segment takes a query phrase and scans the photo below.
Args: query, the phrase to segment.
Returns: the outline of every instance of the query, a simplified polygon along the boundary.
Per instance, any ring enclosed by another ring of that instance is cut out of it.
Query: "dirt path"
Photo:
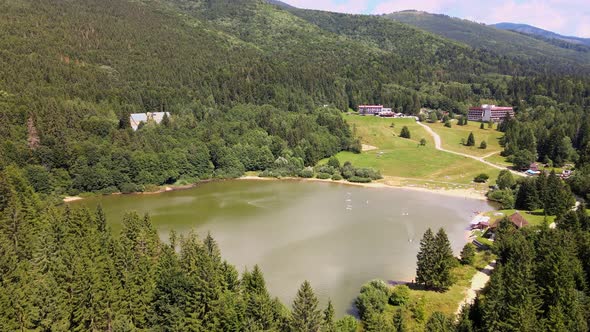
[[[492,167],[501,170],[505,170],[509,168],[496,165],[484,159],[496,153],[490,155],[482,157],[478,157],[470,155],[445,149],[442,146],[442,141],[439,135],[433,130],[428,126],[418,121],[416,123],[424,128],[433,138],[435,143],[435,147],[437,150],[473,159],[480,162]],[[517,171],[510,170],[514,174],[520,176],[525,176]]]
[[[485,286],[489,280],[491,273],[496,266],[496,262],[494,261],[489,264],[482,270],[477,272],[472,279],[471,287],[467,291],[467,293],[463,301],[460,303],[456,312],[456,315],[459,315],[464,305],[473,303],[477,295]]]

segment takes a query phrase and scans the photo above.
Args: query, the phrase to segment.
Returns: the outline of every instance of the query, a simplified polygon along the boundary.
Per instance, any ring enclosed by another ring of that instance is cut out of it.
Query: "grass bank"
[[[349,161],[358,167],[370,167],[380,170],[385,177],[406,179],[407,184],[422,186],[426,182],[430,182],[443,189],[452,189],[457,186],[469,185],[476,188],[485,189],[486,185],[473,185],[472,181],[475,176],[481,173],[487,173],[492,180],[497,177],[499,170],[472,159],[436,150],[431,136],[412,119],[391,119],[375,117],[365,117],[354,115],[350,115],[345,118],[361,138],[362,143],[376,147],[378,149],[356,154],[341,151],[337,156],[341,162]],[[400,131],[405,125],[410,129],[411,139],[399,138]],[[419,142],[423,138],[427,141],[426,146],[420,146]]]
[[[411,288],[409,302],[403,306],[397,306],[387,305],[386,312],[392,319],[397,310],[401,309],[403,313],[409,331],[423,331],[426,322],[431,315],[437,311],[441,312],[448,316],[454,315],[457,310],[458,305],[465,299],[468,290],[471,286],[472,279],[478,271],[482,269],[496,258],[488,251],[478,251],[473,265],[461,265],[453,269],[453,275],[456,279],[455,283],[447,292],[442,292],[422,290],[412,285],[407,285]],[[424,316],[422,320],[416,318],[414,311],[418,306],[422,306],[424,310]]]

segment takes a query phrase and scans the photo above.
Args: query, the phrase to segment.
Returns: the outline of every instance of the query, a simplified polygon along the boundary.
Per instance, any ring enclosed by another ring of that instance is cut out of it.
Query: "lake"
[[[415,277],[416,256],[422,234],[430,226],[435,232],[440,227],[444,227],[457,254],[465,243],[465,231],[475,211],[484,211],[492,209],[488,202],[394,188],[367,188],[342,184],[295,181],[258,181],[239,180],[206,183],[192,189],[153,195],[116,195],[91,198],[69,204],[94,208],[101,204],[114,231],[121,229],[119,223],[126,210],[150,214],[153,222],[163,240],[167,240],[171,228],[182,234],[194,229],[203,238],[209,230],[219,244],[224,258],[242,270],[258,264],[262,269],[270,292],[290,306],[298,288],[305,279],[309,280],[323,305],[331,298],[339,317],[347,313],[362,284],[373,279],[393,281],[411,280]]]

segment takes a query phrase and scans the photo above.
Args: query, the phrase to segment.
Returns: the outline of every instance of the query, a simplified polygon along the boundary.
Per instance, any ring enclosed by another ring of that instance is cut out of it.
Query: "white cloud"
[[[376,1],[362,0],[285,0],[290,4],[298,7],[348,13],[365,13],[371,3],[378,2],[374,6],[373,13],[378,14],[389,13],[397,11],[412,9],[455,16],[489,24],[503,22],[524,23],[563,34],[590,38],[590,0],[500,0],[490,1],[458,0],[380,0]]]

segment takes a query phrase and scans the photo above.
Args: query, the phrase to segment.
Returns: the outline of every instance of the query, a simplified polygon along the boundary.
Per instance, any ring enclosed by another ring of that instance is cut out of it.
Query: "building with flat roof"
[[[468,112],[468,121],[478,121],[487,122],[491,121],[496,122],[501,122],[508,117],[514,117],[514,111],[512,107],[501,107],[494,105],[489,105],[485,104],[478,107],[471,107]]]
[[[360,115],[377,115],[382,112],[384,108],[383,105],[359,105],[358,107],[358,111]]]
[[[147,113],[136,113],[130,114],[130,124],[132,129],[136,132],[141,122],[146,123],[149,121],[153,121],[158,124],[162,122],[164,115],[170,117],[170,112],[149,112]]]

